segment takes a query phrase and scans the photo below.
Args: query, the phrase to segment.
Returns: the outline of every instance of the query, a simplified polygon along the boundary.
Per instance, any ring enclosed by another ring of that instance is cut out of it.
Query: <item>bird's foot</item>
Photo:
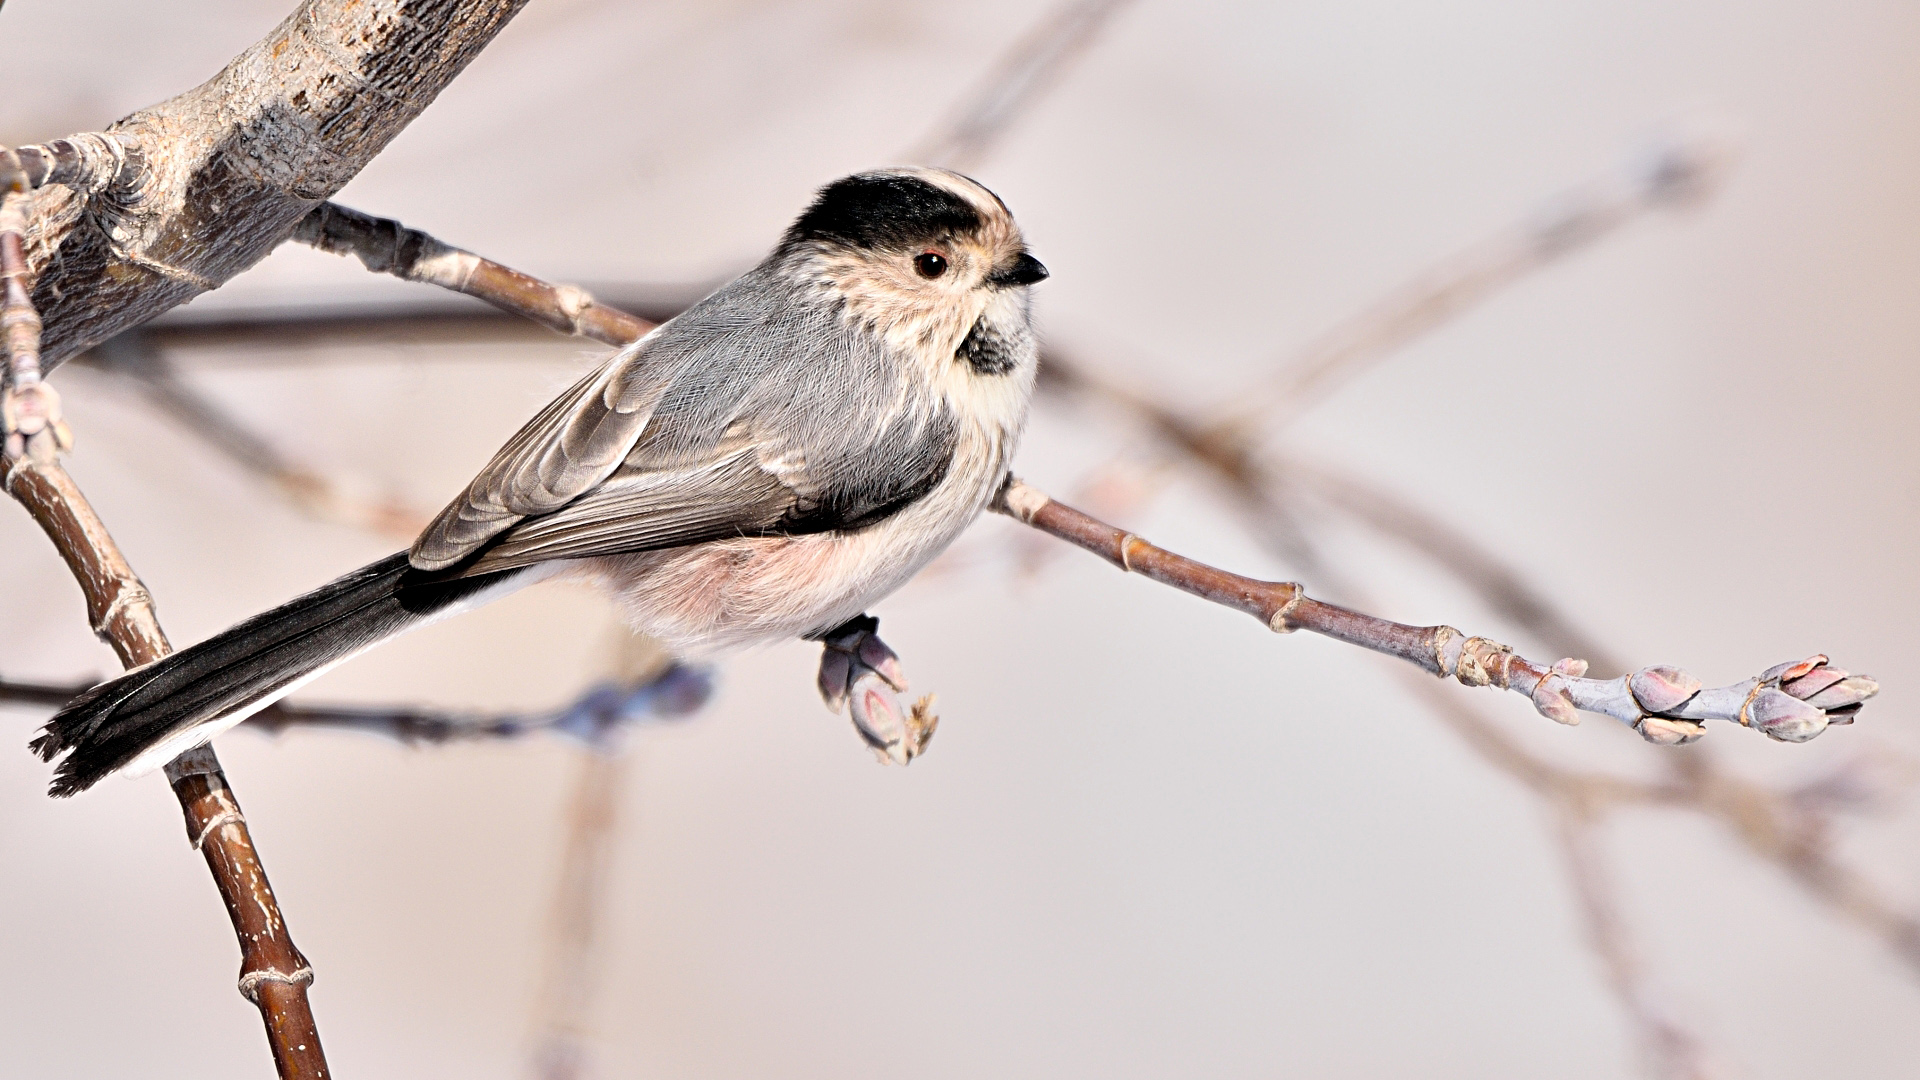
[[[819,690],[829,709],[837,713],[847,707],[856,730],[882,763],[905,765],[924,752],[939,720],[932,711],[933,695],[920,698],[904,714],[893,694],[907,691],[908,685],[896,654],[876,634],[878,620],[863,614],[822,635],[823,652],[818,673]]]

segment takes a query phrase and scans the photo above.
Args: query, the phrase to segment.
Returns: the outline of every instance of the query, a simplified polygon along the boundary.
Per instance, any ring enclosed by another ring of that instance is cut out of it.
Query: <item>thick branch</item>
[[[522,7],[527,0],[307,0],[287,20],[203,85],[117,122],[104,134],[72,137],[8,157],[8,171],[35,189],[26,249],[39,274],[33,301],[48,325],[43,358],[48,368],[229,279],[258,261],[284,240],[306,214],[345,184],[412,121]]]
[[[1806,741],[1834,723],[1846,723],[1879,688],[1873,680],[1830,667],[1823,656],[1776,666],[1756,677],[1728,687],[1703,689],[1699,681],[1671,667],[1651,667],[1608,681],[1585,679],[1585,662],[1569,658],[1544,666],[1517,655],[1510,647],[1445,626],[1409,626],[1313,600],[1296,584],[1257,581],[1209,566],[1158,547],[1052,500],[1042,493],[1010,477],[993,508],[1031,526],[1098,554],[1121,568],[1252,615],[1277,632],[1305,629],[1413,663],[1430,672],[1472,686],[1492,685],[1526,695],[1543,715],[1562,723],[1578,723],[1577,711],[1596,712],[1618,718],[1655,743],[1685,743],[1703,734],[1705,719],[1727,719],[1784,741]]]

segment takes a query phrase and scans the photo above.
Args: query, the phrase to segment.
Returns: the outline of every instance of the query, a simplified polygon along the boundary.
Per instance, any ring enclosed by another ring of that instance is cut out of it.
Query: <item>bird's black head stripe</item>
[[[788,231],[789,241],[830,240],[866,248],[906,248],[952,234],[976,230],[983,224],[978,211],[966,199],[918,177],[902,175],[864,174],[843,178],[822,189],[816,199]]]

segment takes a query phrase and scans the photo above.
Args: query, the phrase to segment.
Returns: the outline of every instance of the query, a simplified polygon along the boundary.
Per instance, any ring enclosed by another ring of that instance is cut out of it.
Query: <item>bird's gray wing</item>
[[[570,389],[527,425],[415,542],[413,564],[433,570],[472,560],[461,573],[484,573],[541,561],[672,547],[728,536],[810,532],[859,527],[896,510],[938,484],[952,456],[956,432],[950,413],[915,388],[903,363],[872,335],[858,333],[834,311],[786,293],[778,278],[757,270],[710,297]]]
[[[441,511],[413,543],[409,561],[422,570],[439,570],[463,561],[504,529],[528,516],[554,510],[582,494],[618,467],[649,419],[652,398],[642,380],[631,379],[631,371],[645,366],[647,341],[624,349],[552,401],[507,442],[461,494]]]

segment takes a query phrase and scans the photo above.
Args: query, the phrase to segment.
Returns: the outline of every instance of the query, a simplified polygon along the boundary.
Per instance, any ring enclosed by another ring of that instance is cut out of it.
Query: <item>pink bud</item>
[[[1777,740],[1792,742],[1804,742],[1816,736],[1828,726],[1828,718],[1822,710],[1773,687],[1768,687],[1759,691],[1746,710],[1746,720],[1756,729]]]
[[[1659,745],[1678,745],[1693,742],[1705,734],[1703,725],[1688,720],[1648,715],[1642,718],[1634,727],[1649,742]]]
[[[1636,672],[1629,680],[1630,691],[1643,710],[1653,713],[1663,713],[1679,707],[1694,696],[1702,686],[1700,680],[1681,670],[1668,666],[1651,666]]]
[[[1780,687],[1792,696],[1808,701],[1821,691],[1847,678],[1850,673],[1843,669],[1830,666],[1821,666],[1800,677],[1782,682]]]
[[[1531,696],[1536,709],[1544,716],[1560,724],[1572,726],[1580,722],[1579,714],[1566,690],[1564,679],[1556,674],[1550,674],[1536,685]]]
[[[1875,680],[1864,676],[1851,676],[1826,687],[1804,699],[1807,704],[1822,710],[1830,710],[1859,703],[1878,693],[1879,687]],[[1832,718],[1836,722],[1852,722],[1850,716],[1844,721]]]
[[[1797,679],[1828,663],[1828,656],[1817,654],[1802,661],[1784,663],[1769,669],[1761,674],[1760,678],[1763,682],[1771,680],[1790,681]]]

